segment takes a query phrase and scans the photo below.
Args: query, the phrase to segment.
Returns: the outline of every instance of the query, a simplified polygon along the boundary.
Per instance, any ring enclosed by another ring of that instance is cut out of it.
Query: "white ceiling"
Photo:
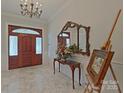
[[[43,11],[41,17],[42,18],[49,20],[49,18],[55,14],[65,3],[66,2],[69,0],[32,0],[36,2],[37,1],[39,1],[42,5],[43,8],[42,9]],[[20,0],[1,0],[1,7],[2,13],[7,13],[16,15],[20,15],[20,9],[21,11],[20,7],[19,2],[20,4]]]

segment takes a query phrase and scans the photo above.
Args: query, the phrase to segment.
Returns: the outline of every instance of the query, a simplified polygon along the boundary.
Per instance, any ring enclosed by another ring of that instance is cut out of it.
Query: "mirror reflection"
[[[79,33],[79,49],[82,49],[82,52],[86,52],[86,33],[84,28],[80,28]]]
[[[68,38],[66,38],[66,44],[69,44],[65,46],[69,47],[71,45],[76,44],[77,47],[77,35],[76,28],[68,28],[67,30],[62,32],[62,34],[59,34],[64,37],[65,37],[65,33],[67,37],[67,33],[68,34]]]
[[[70,45],[70,32],[64,32],[60,34],[58,38],[59,40],[58,44],[59,42],[59,46],[64,45],[62,46],[69,47]]]

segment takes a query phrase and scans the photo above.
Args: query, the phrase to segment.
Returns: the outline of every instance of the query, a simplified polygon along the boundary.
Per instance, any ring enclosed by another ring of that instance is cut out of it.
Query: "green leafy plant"
[[[71,45],[69,46],[69,50],[74,53],[81,52],[82,50],[83,49],[79,49],[77,45],[76,47],[76,44]]]

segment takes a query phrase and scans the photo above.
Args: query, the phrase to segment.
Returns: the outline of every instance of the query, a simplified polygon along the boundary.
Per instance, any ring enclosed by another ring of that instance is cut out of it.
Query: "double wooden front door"
[[[14,55],[10,55],[10,52],[9,55],[9,69],[13,69],[23,67],[37,65],[42,64],[42,51],[41,49],[39,53],[38,54],[36,49],[37,47],[37,39],[40,39],[40,43],[42,38],[42,37],[37,35],[27,34],[17,33],[19,34],[12,34],[12,33],[8,36],[11,37],[9,36],[14,37],[12,36],[17,37],[17,43],[14,44],[18,44],[17,47],[17,53]],[[14,46],[12,45],[8,47],[10,48],[8,49],[12,49],[10,47]],[[43,46],[41,45],[40,45],[41,47]]]

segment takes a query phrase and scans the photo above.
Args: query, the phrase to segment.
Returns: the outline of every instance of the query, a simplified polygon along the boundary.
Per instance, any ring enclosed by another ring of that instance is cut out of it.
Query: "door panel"
[[[23,66],[27,66],[32,65],[32,64],[34,60],[35,55],[34,52],[35,43],[34,42],[35,38],[31,35],[28,35],[20,34],[19,39],[19,59],[21,60],[19,60],[21,64],[19,65]]]
[[[19,67],[18,63],[19,59],[18,61],[18,56],[12,56],[10,57],[9,58],[9,69],[18,68]]]
[[[33,61],[34,66],[35,65],[40,64],[42,64],[41,59],[42,61],[42,54],[37,54],[35,57],[35,61]]]

